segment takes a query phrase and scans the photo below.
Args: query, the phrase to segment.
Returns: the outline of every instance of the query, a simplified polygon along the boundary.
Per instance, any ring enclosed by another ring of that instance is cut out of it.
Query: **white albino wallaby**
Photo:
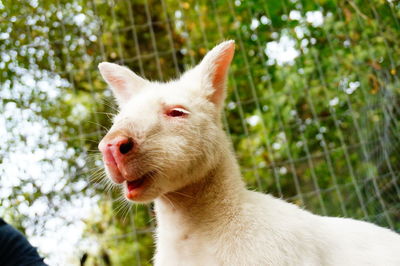
[[[151,82],[138,76],[126,68],[112,63],[103,63],[99,65],[100,72],[113,91],[120,109],[109,132],[99,144],[109,177],[122,186],[126,197],[134,202],[148,202],[154,200],[157,221],[155,265],[207,266],[212,265],[357,265],[400,265],[400,236],[391,231],[366,222],[349,219],[317,216],[294,205],[268,195],[246,190],[230,142],[221,126],[221,112],[225,96],[226,77],[234,52],[234,41],[227,41],[218,45],[207,54],[199,65],[188,71],[177,80],[165,83]]]

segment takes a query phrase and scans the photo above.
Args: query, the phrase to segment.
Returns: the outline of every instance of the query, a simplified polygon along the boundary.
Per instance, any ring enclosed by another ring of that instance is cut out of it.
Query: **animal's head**
[[[225,87],[228,71],[234,52],[234,41],[227,41],[220,44],[210,51],[198,65],[184,74],[177,80],[165,83],[151,82],[140,77],[127,68],[111,63],[101,63],[99,67],[101,74],[111,88],[118,103],[120,111],[115,117],[111,128],[99,145],[99,149],[102,153],[107,174],[115,183],[122,184],[126,197],[131,200],[139,202],[147,202],[169,192],[175,191],[198,180],[214,168],[224,154],[226,147],[224,143],[225,135],[221,126],[220,116],[225,96]]]

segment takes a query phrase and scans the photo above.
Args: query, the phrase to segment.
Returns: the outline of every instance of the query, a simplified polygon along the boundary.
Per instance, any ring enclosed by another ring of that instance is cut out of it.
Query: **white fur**
[[[128,174],[133,172],[137,176],[151,170],[157,171],[147,188],[135,201],[144,202],[154,200],[157,221],[155,266],[175,265],[189,266],[194,265],[305,265],[400,265],[400,237],[396,233],[369,223],[346,218],[336,218],[317,216],[294,205],[268,195],[246,190],[230,143],[221,126],[220,114],[224,96],[224,87],[227,69],[233,56],[234,42],[227,41],[214,48],[198,66],[184,74],[179,80],[166,83],[147,82],[134,74],[127,74],[127,69],[110,63],[101,63],[100,71],[113,90],[121,109],[110,131],[102,141],[107,141],[120,134],[128,135],[134,138],[139,147],[138,151],[127,159],[124,166]],[[165,111],[172,107],[183,108],[189,112],[186,118],[173,118],[165,115]]]

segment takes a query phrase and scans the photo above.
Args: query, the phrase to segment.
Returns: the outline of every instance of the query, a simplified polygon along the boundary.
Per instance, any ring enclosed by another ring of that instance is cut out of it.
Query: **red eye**
[[[166,114],[167,116],[174,117],[184,117],[188,115],[189,113],[188,111],[182,108],[175,108],[168,110]]]

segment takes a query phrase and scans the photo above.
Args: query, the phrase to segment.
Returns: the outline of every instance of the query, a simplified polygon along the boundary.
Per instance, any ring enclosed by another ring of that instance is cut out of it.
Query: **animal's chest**
[[[288,266],[297,265],[320,265],[319,260],[314,253],[300,252],[306,243],[302,241],[296,243],[279,238],[270,231],[256,230],[250,231],[249,227],[231,227],[228,225],[223,228],[214,229],[210,228],[197,231],[195,230],[182,231],[168,230],[162,230],[157,235],[157,250],[155,258],[155,266],[201,266],[208,265],[212,266],[216,265],[220,266],[265,265]]]
[[[217,253],[220,249],[219,244],[211,239],[204,239],[206,238],[195,233],[190,234],[182,233],[174,234],[170,232],[167,232],[158,234],[157,246],[157,250],[155,258],[155,266],[176,266],[183,265],[187,266],[208,265],[212,266],[215,265],[220,265]]]
[[[235,265],[239,266],[244,265],[270,265],[271,258],[265,255],[271,252],[276,255],[279,249],[274,250],[270,245],[260,242],[259,236],[245,231],[234,230],[228,226],[223,228],[218,227],[208,228],[177,231],[173,230],[162,230],[157,235],[157,250],[155,258],[155,266],[202,266],[206,265],[213,266]],[[279,263],[274,265],[280,265]]]

